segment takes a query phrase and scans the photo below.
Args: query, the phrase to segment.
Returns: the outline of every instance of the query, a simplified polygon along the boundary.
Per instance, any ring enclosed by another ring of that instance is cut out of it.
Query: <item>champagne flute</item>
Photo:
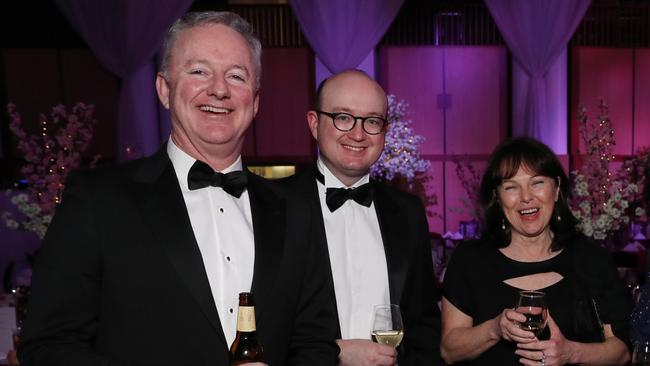
[[[517,302],[516,311],[526,316],[526,321],[519,323],[519,327],[524,330],[530,331],[534,333],[536,337],[540,335],[546,326],[548,311],[545,300],[545,294],[540,291],[520,291],[518,300]]]
[[[396,348],[401,343],[404,333],[403,323],[399,306],[394,304],[374,305],[373,322],[371,334],[374,342],[390,346]]]

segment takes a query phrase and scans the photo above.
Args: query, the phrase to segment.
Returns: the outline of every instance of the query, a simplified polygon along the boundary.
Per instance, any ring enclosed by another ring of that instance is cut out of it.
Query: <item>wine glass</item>
[[[526,316],[526,321],[518,323],[521,329],[533,332],[535,336],[539,336],[546,326],[548,311],[545,300],[545,294],[540,291],[520,291],[518,300],[517,302],[516,311]]]
[[[403,323],[399,306],[394,304],[374,305],[373,322],[371,334],[374,342],[390,346],[396,348],[402,341],[404,333]]]

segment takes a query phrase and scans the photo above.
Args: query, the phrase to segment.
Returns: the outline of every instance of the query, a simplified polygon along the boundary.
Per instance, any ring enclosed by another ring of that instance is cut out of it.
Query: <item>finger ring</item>
[[[540,365],[542,366],[546,366],[546,357],[542,351],[542,357],[539,361]]]

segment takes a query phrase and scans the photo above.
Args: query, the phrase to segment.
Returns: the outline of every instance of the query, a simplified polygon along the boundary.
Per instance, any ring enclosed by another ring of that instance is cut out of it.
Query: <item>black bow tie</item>
[[[373,189],[369,182],[355,188],[326,188],[326,203],[330,211],[333,212],[343,205],[347,200],[351,199],[363,206],[370,207],[373,200]],[[324,175],[315,167],[315,175],[317,180],[323,184],[324,184]]]
[[[197,160],[190,169],[188,175],[188,186],[190,190],[194,190],[210,186],[221,187],[224,191],[237,198],[239,198],[246,189],[247,183],[247,174],[243,171],[235,171],[224,174],[219,172],[215,172],[209,165],[201,161]]]

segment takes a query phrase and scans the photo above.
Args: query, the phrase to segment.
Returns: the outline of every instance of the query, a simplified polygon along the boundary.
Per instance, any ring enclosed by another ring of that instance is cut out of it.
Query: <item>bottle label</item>
[[[238,312],[237,327],[237,331],[244,332],[252,332],[256,330],[255,321],[255,315],[254,306],[239,306]]]

